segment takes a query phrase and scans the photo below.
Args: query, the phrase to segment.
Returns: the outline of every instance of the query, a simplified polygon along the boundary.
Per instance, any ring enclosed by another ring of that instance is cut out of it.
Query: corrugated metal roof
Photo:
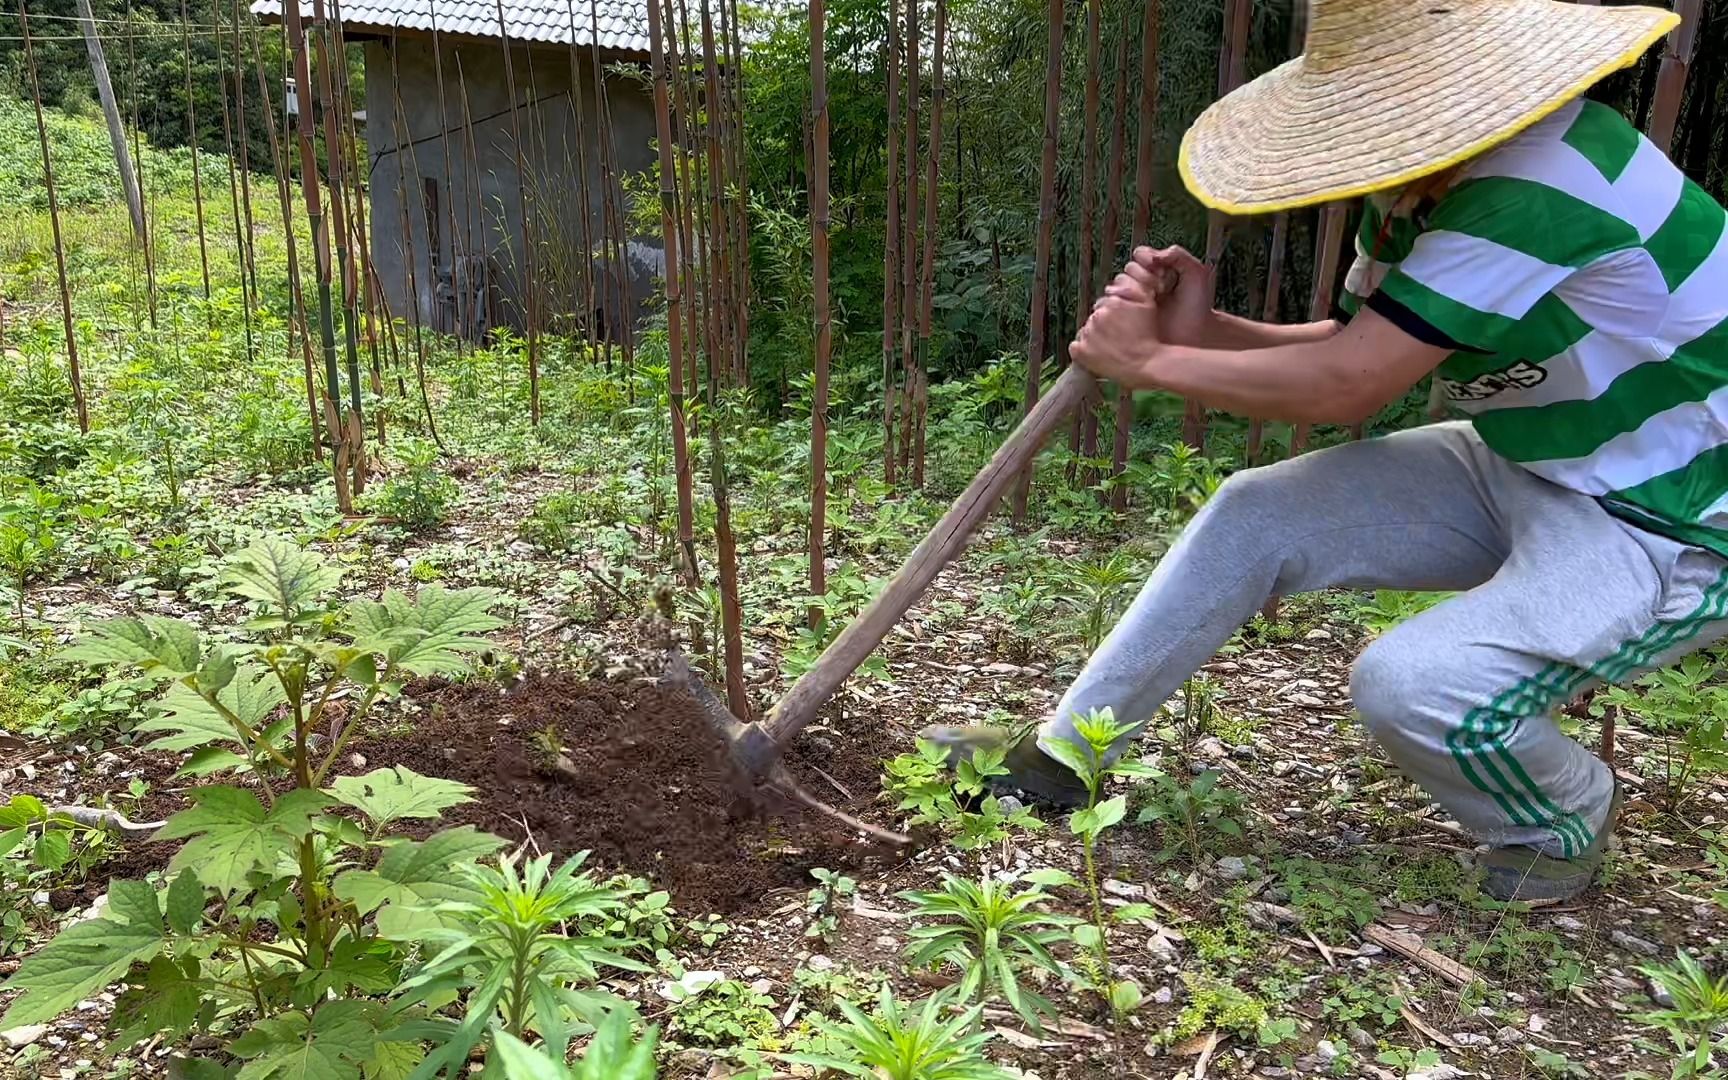
[[[649,50],[645,7],[641,0],[502,0],[503,19],[509,38],[523,41],[587,46],[594,42],[598,28],[598,45],[603,49],[646,54]],[[500,36],[499,0],[348,0],[340,5],[344,29],[397,29],[454,34],[496,38]],[[274,21],[282,16],[282,0],[254,0],[249,9],[254,15]],[[313,0],[300,0],[303,19],[311,20],[314,12]],[[335,0],[323,0],[327,14]]]

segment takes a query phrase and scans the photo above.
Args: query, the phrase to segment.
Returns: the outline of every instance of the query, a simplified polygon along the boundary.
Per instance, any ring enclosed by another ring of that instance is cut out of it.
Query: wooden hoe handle
[[[1077,364],[1071,364],[1019,425],[872,602],[837,637],[779,701],[762,724],[767,737],[782,749],[876,648],[944,568],[963,551],[973,530],[991,513],[1016,477],[1028,467],[1049,435],[1095,386],[1094,377]]]

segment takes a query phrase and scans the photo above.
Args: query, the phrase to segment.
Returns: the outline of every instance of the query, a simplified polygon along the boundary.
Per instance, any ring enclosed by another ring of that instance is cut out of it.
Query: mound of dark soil
[[[466,823],[514,841],[530,839],[541,852],[569,855],[589,850],[591,863],[653,878],[686,913],[733,911],[778,888],[808,888],[810,868],[857,866],[867,851],[825,816],[799,806],[768,806],[742,795],[727,774],[724,751],[687,695],[636,682],[585,678],[569,672],[531,676],[506,693],[491,685],[453,685],[416,698],[427,710],[407,733],[377,737],[355,747],[368,770],[398,763],[423,774],[462,781],[475,787],[475,801],[452,808],[431,829]],[[876,788],[874,748],[849,747],[821,765],[856,796],[850,809],[856,814]],[[809,773],[813,789],[845,802],[802,758],[829,748],[819,739],[788,755],[794,773]],[[561,748],[569,769],[556,766],[553,744]]]

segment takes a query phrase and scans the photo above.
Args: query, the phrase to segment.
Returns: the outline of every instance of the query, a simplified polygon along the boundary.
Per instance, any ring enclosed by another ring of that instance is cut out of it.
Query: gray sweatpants
[[[1446,423],[1325,450],[1233,476],[1196,516],[1040,730],[1040,744],[1074,736],[1072,714],[1109,705],[1119,719],[1141,726],[1269,597],[1337,587],[1460,591],[1456,596],[1382,634],[1357,659],[1350,684],[1357,710],[1399,767],[1484,843],[1532,845],[1566,858],[1587,847],[1607,815],[1613,780],[1598,758],[1559,731],[1549,714],[1583,689],[1665,665],[1728,634],[1728,563],[1714,554],[1643,531],[1608,514],[1596,501],[1540,479],[1489,451],[1465,423]]]

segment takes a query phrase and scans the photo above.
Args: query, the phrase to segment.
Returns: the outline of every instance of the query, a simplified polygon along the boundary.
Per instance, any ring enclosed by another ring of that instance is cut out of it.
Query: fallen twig
[[[1362,929],[1364,939],[1399,954],[1462,987],[1477,981],[1481,978],[1473,969],[1426,946],[1418,936],[1397,931],[1378,923],[1372,923]]]
[[[1435,1028],[1424,1021],[1407,1005],[1400,1005],[1400,1014],[1406,1023],[1415,1031],[1438,1045],[1451,1049],[1457,1048],[1458,1043],[1445,1033]]]
[[[129,836],[141,835],[154,832],[165,825],[166,821],[134,822],[116,810],[76,806],[58,806],[51,809],[50,814],[69,818],[78,824],[93,828],[103,828]]]

